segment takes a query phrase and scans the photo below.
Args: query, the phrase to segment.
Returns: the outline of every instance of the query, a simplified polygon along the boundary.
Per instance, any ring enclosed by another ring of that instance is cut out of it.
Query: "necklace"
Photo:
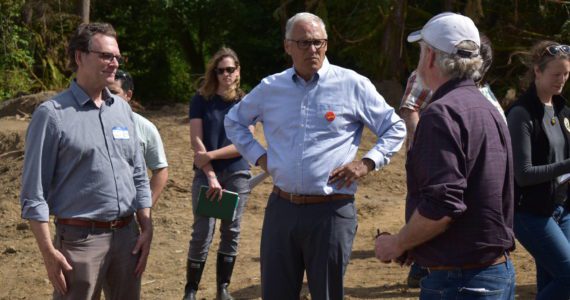
[[[547,115],[550,119],[550,122],[552,126],[556,125],[556,119],[553,107],[547,108],[547,106],[545,106],[545,109],[544,109],[547,114]]]

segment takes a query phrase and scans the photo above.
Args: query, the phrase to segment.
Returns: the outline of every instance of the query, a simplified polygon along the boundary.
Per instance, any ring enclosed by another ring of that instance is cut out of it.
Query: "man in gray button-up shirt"
[[[150,215],[151,199],[148,179],[136,133],[131,109],[125,101],[109,93],[105,86],[114,81],[114,76],[121,59],[114,28],[110,24],[93,23],[81,25],[70,40],[69,53],[76,75],[69,89],[38,107],[34,113],[27,134],[21,196],[22,217],[29,220],[44,260],[49,278],[55,289],[54,298],[90,299],[101,293],[102,286],[107,299],[138,299],[140,295],[140,278],[145,268],[152,238],[152,224]],[[56,233],[54,244],[50,241],[49,215],[55,215]],[[135,213],[139,224],[132,219]]]

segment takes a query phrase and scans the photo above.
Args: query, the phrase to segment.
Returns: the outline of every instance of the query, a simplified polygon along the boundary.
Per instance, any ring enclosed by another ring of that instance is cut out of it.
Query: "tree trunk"
[[[83,23],[89,23],[90,21],[90,0],[78,0],[77,4],[78,8],[78,13]]]
[[[407,12],[407,0],[394,0],[393,2],[394,8],[388,17],[389,19],[384,30],[381,47],[383,55],[386,58],[383,62],[383,70],[382,75],[384,79],[394,79],[399,80],[403,76],[405,65],[403,60],[403,46],[406,16]]]
[[[181,47],[183,56],[186,62],[189,64],[192,75],[203,75],[205,72],[205,66],[206,62],[204,56],[202,45],[204,41],[203,26],[202,21],[198,20],[196,38],[186,26],[179,26],[179,24],[186,24],[175,11],[171,10],[169,13],[169,22],[173,32]]]

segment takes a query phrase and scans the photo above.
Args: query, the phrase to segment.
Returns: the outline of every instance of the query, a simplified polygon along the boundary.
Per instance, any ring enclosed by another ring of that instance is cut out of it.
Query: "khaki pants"
[[[129,225],[117,230],[90,228],[67,225],[56,225],[56,234],[54,242],[55,246],[66,258],[74,270],[64,273],[68,288],[67,295],[62,295],[54,291],[53,299],[100,299],[102,289],[107,300],[116,300],[140,299],[141,279],[135,277],[134,272],[139,255],[132,255],[131,252],[134,248],[139,234],[138,226],[134,219]]]

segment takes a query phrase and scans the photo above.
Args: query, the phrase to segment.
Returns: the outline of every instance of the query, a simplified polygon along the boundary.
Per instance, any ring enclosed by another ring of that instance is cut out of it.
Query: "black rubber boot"
[[[229,294],[228,288],[232,274],[233,270],[235,264],[236,256],[231,256],[218,253],[217,260],[216,272],[217,280],[217,293],[216,300],[231,300],[235,299]]]
[[[205,262],[195,261],[191,260],[187,260],[187,274],[186,272],[187,282],[184,291],[184,295],[183,300],[196,300],[196,295],[203,271],[204,270]]]

